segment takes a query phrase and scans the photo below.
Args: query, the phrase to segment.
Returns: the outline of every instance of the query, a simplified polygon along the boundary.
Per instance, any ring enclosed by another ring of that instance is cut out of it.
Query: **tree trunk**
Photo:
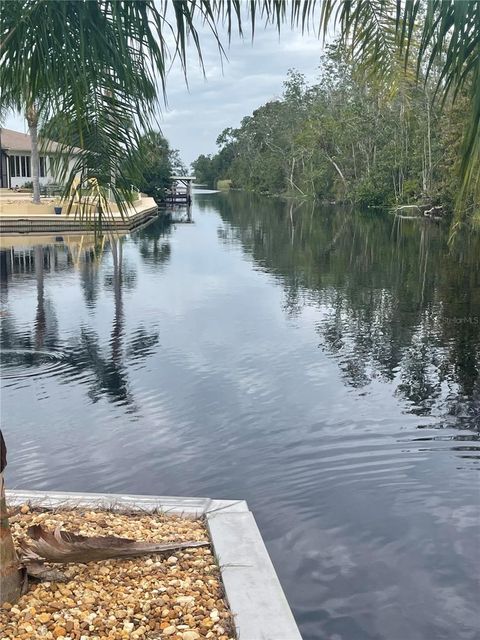
[[[431,109],[430,98],[428,94],[426,96],[427,124],[427,134],[428,156],[428,179],[427,184],[428,192],[429,196],[431,191],[432,175],[432,159],[431,136]]]
[[[21,575],[20,568],[9,524],[5,497],[3,471],[6,465],[6,449],[2,433],[0,430],[0,451],[1,455],[0,472],[0,605],[6,602],[13,603],[21,596]]]
[[[331,164],[332,164],[339,175],[344,185],[346,192],[348,189],[348,185],[343,173],[337,163],[326,153],[325,154],[326,158],[328,159]]]
[[[40,204],[40,192],[39,169],[38,135],[38,113],[34,105],[30,105],[27,109],[26,113],[26,117],[31,138],[31,168],[33,188],[33,203]]]

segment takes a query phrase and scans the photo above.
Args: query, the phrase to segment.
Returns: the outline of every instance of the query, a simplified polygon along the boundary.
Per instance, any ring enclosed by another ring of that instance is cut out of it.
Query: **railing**
[[[59,196],[63,194],[63,189],[62,185],[54,183],[48,183],[40,186],[40,195],[48,197],[55,196]],[[133,202],[141,200],[141,194],[139,190],[132,185]],[[108,191],[108,198],[112,203],[114,200],[113,194],[111,188]],[[89,193],[87,188],[83,194],[81,189],[80,192],[82,195],[86,195]]]
[[[61,185],[54,183],[50,183],[48,184],[40,186],[40,195],[49,197],[53,196],[57,196],[61,195],[63,191],[63,187]]]
[[[133,198],[133,202],[139,201],[141,198],[141,192],[133,185],[131,185],[131,190]],[[115,200],[111,189],[109,189],[108,192],[108,198],[110,202],[114,202]]]

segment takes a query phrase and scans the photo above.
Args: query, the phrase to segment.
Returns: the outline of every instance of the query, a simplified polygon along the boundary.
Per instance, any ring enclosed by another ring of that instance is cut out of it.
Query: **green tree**
[[[216,177],[213,170],[212,165],[212,160],[211,156],[207,156],[202,153],[196,160],[192,162],[191,166],[194,174],[196,178],[197,183],[206,185],[209,187],[213,188]]]
[[[164,0],[158,4],[153,0],[90,0],[18,0],[0,13],[0,48],[2,100],[23,110],[34,104],[46,120],[56,113],[65,112],[69,124],[64,141],[83,149],[71,172],[63,165],[68,190],[77,175],[85,182],[92,178],[97,186],[95,196],[101,204],[106,189],[112,189],[121,211],[130,192],[121,170],[125,154],[134,151],[142,128],[150,128],[157,101],[157,86],[165,87],[168,50],[166,34],[173,30],[175,41],[173,55],[178,56],[185,69],[187,34],[200,54],[200,37],[196,27],[196,19],[209,26],[214,38],[219,39],[216,25],[224,21],[230,35],[236,23],[242,33],[242,0]],[[423,0],[354,0],[350,2],[331,0],[284,3],[277,0],[259,0],[248,5],[252,33],[258,16],[278,25],[290,22],[302,28],[314,26],[323,34],[330,25],[336,28],[347,50],[362,64],[382,75],[390,85],[394,83],[399,59],[407,61],[414,56],[419,70],[428,79],[433,69],[439,68],[436,84],[440,96],[452,95],[454,100],[461,90],[468,96],[469,116],[465,125],[460,165],[463,189],[480,189],[480,4],[475,0],[430,0],[425,11]]]
[[[170,186],[172,171],[172,156],[177,163],[177,152],[170,150],[168,142],[160,132],[156,131],[150,131],[142,136],[139,140],[136,150],[129,158],[129,166],[124,169],[126,177],[131,173],[132,177],[132,181],[139,190],[152,197],[158,202],[164,199],[166,189]]]
[[[290,71],[284,85],[283,96],[260,107],[242,121],[239,129],[227,129],[216,139],[220,149],[216,155],[198,161],[205,169],[211,183],[220,178],[229,178],[242,188],[263,193],[278,193],[340,202],[351,201],[367,206],[409,205],[414,202],[426,210],[441,206],[445,210],[455,208],[455,193],[461,190],[458,168],[462,158],[460,141],[468,118],[468,111],[458,109],[469,99],[464,92],[458,96],[455,102],[448,98],[443,108],[431,100],[437,83],[433,73],[429,81],[416,83],[414,70],[396,64],[394,90],[380,78],[366,73],[364,67],[351,59],[345,47],[340,42],[327,48],[321,64],[321,75],[317,83],[308,86],[301,74]],[[479,209],[479,199],[473,186],[464,189],[463,211]]]

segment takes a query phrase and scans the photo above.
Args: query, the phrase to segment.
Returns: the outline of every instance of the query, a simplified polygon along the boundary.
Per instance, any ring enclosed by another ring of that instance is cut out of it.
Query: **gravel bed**
[[[4,604],[0,611],[0,640],[54,639],[61,640],[165,639],[174,640],[231,640],[235,638],[232,617],[225,600],[219,569],[210,547],[198,547],[163,555],[80,564],[54,565],[66,574],[69,581],[64,583],[43,582],[30,585],[28,592],[14,605]],[[33,524],[41,524],[50,530],[61,524],[62,529],[84,535],[114,535],[143,541],[162,542],[209,539],[203,520],[195,520],[158,513],[127,514],[114,511],[97,511],[74,509],[61,509],[54,511],[31,510],[27,504],[10,519],[13,535],[17,541],[26,536],[26,529]]]

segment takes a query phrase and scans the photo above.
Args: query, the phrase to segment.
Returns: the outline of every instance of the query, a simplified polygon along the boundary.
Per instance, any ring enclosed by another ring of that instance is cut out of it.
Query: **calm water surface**
[[[9,450],[8,484],[18,488],[189,495],[247,499],[257,519],[305,640],[465,640],[479,637],[480,487],[479,483],[480,369],[480,238],[461,239],[449,249],[445,230],[438,226],[368,214],[289,205],[233,193],[196,196],[192,224],[165,225],[160,220],[112,245],[74,236],[2,238],[1,263],[2,423]]]

